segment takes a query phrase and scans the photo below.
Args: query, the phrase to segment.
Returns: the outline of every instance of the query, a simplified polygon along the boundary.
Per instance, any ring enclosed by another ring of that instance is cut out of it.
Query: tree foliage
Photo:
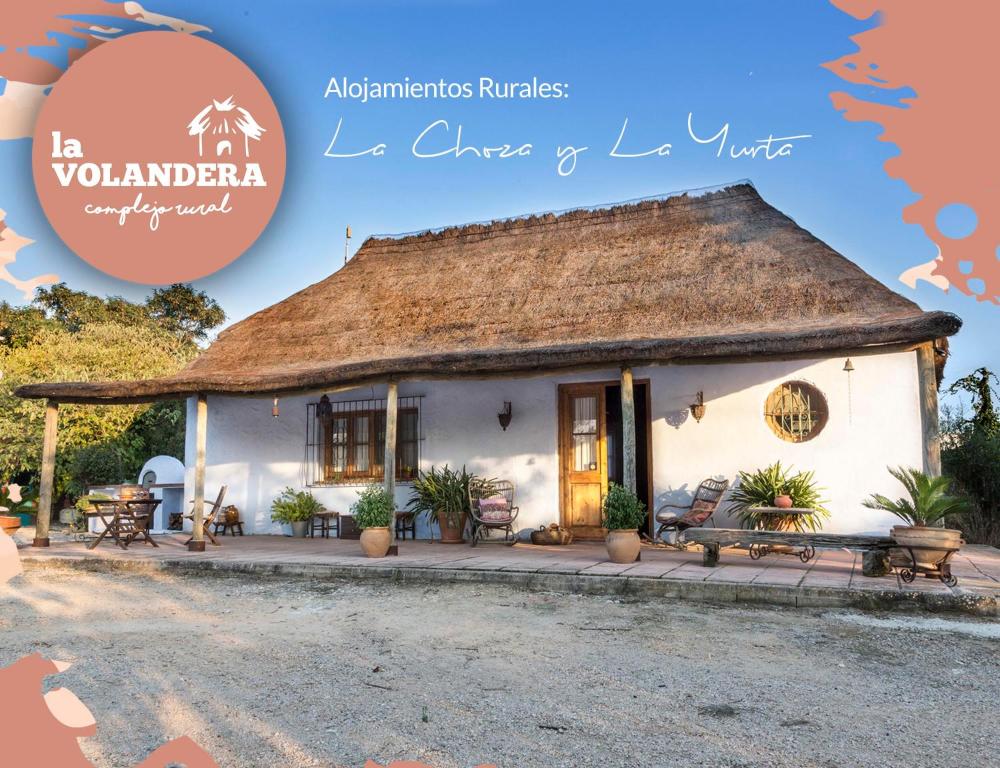
[[[967,496],[971,503],[969,509],[954,522],[962,528],[966,540],[975,543],[985,543],[1000,546],[1000,419],[994,405],[996,376],[989,369],[981,368],[955,382],[948,390],[953,393],[964,392],[972,395],[972,417],[944,409],[942,464],[944,473],[953,478],[957,490]]]
[[[72,381],[137,379],[161,376],[175,372],[192,357],[196,350],[160,328],[149,324],[87,323],[74,333],[62,327],[43,326],[31,340],[18,346],[0,348],[0,478],[33,481],[38,475],[44,418],[44,402],[17,398],[13,393],[19,385],[44,381]],[[137,473],[150,448],[170,447],[172,455],[182,455],[183,439],[181,404],[100,406],[66,404],[60,407],[56,478],[56,498],[68,491],[79,494],[83,480],[73,478],[79,451],[101,445],[112,446],[122,463],[122,481]],[[170,435],[157,434],[157,426],[170,426]]]

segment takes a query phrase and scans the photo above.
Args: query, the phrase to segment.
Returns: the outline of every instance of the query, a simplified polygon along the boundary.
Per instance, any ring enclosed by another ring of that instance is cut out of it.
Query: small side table
[[[310,538],[315,538],[317,531],[321,538],[329,538],[332,531],[336,537],[339,538],[339,523],[340,513],[333,511],[323,511],[315,514],[312,519],[309,531]]]
[[[781,545],[751,544],[748,551],[750,558],[756,560],[770,553],[782,554],[787,553],[794,553],[804,564],[816,556],[816,550],[811,544],[807,544],[796,552],[794,548]],[[811,508],[798,508],[760,507],[753,510],[759,514],[776,517],[809,517],[815,514],[815,510]]]

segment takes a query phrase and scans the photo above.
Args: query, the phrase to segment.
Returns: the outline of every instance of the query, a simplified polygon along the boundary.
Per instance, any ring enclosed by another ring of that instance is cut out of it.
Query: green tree
[[[217,302],[202,291],[196,291],[188,285],[178,283],[163,289],[156,289],[146,303],[150,317],[162,327],[185,342],[197,344],[205,341],[209,331],[223,323],[225,319],[225,314]]]
[[[988,368],[981,368],[957,380],[948,390],[952,393],[964,392],[972,395],[972,418],[944,409],[943,430],[942,465],[944,473],[954,479],[957,490],[968,496],[972,503],[969,511],[960,517],[959,522],[967,540],[974,543],[985,543],[1000,546],[1000,421],[994,405],[995,392],[992,385],[998,379]]]
[[[34,306],[43,310],[46,316],[71,332],[77,332],[86,325],[96,323],[118,323],[126,325],[147,325],[150,321],[150,313],[145,305],[135,304],[120,297],[101,298],[84,292],[71,289],[63,282],[47,288],[38,288],[33,302]]]
[[[37,476],[45,408],[41,401],[20,399],[12,394],[19,385],[44,381],[126,380],[163,376],[175,372],[195,354],[194,348],[162,329],[147,323],[132,325],[112,323],[87,323],[77,332],[55,327],[44,327],[27,343],[14,347],[0,346],[0,474],[2,478]],[[127,473],[123,480],[138,472],[147,450],[148,432],[163,415],[149,415],[150,405],[123,405],[109,406],[64,404],[60,409],[60,424],[56,471],[56,498],[70,489],[76,455],[83,447],[113,443]]]

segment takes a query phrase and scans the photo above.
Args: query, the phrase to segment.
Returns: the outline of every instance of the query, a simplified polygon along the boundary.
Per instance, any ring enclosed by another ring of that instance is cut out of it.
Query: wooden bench
[[[895,546],[891,538],[882,536],[848,535],[814,532],[777,531],[731,529],[689,528],[680,537],[686,543],[695,543],[703,546],[703,566],[712,567],[718,564],[720,548],[725,547],[778,546],[829,549],[846,549],[863,551],[863,574],[867,576],[881,576],[889,572],[889,549]]]

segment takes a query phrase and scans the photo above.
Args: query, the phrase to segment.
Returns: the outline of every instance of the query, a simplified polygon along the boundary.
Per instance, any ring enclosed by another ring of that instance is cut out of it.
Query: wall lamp
[[[503,431],[506,431],[511,422],[512,416],[512,405],[510,401],[504,401],[504,408],[497,415],[499,423]]]
[[[704,404],[703,392],[698,390],[696,397],[696,401],[689,406],[690,411],[696,422],[700,422],[705,415],[706,407]]]

